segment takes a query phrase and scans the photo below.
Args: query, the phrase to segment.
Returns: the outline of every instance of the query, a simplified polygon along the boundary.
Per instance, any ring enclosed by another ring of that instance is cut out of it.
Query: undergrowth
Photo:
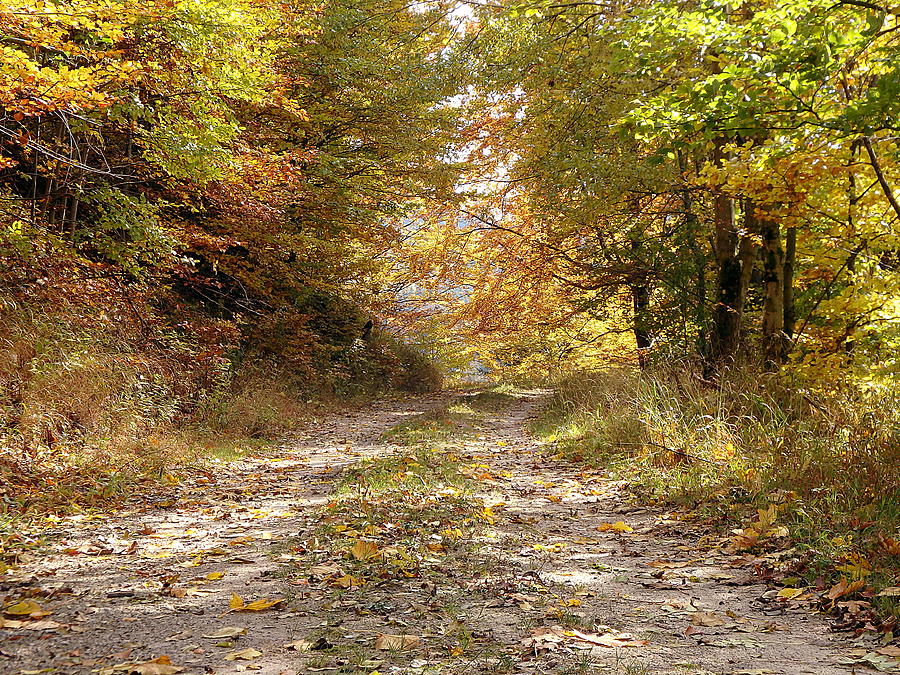
[[[343,331],[329,343],[297,323],[269,329],[266,343],[252,334],[243,342],[236,326],[199,312],[179,316],[179,323],[156,312],[149,298],[136,297],[122,309],[97,309],[101,301],[65,302],[56,294],[41,301],[0,303],[0,469],[0,535],[16,530],[16,518],[107,508],[136,493],[164,486],[170,473],[183,466],[202,464],[209,458],[236,458],[271,447],[271,442],[298,428],[322,409],[362,402],[384,391],[423,391],[439,387],[439,374],[431,362],[395,338],[375,330],[364,340],[359,337],[363,319],[353,314],[341,325]]]
[[[852,388],[813,392],[775,376],[728,373],[715,386],[687,372],[672,370],[639,374],[628,369],[574,376],[560,383],[551,402],[531,430],[564,458],[603,467],[616,476],[630,480],[633,491],[643,500],[678,504],[714,515],[735,526],[754,522],[759,509],[769,510],[779,526],[787,527],[794,545],[809,558],[809,577],[839,573],[855,578],[864,577],[876,587],[897,585],[900,575],[900,391],[864,391]],[[749,539],[747,546],[765,543]]]

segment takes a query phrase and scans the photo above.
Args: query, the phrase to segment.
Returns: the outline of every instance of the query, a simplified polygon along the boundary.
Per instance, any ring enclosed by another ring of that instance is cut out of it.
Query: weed
[[[624,370],[574,377],[561,383],[550,405],[532,426],[532,431],[561,457],[604,467],[617,477],[629,479],[635,493],[647,501],[680,504],[732,521],[744,520],[757,509],[777,505],[779,525],[786,525],[795,541],[809,553],[811,579],[834,565],[834,561],[859,553],[876,566],[871,579],[888,584],[899,563],[882,541],[896,542],[900,513],[900,391],[867,392],[855,389],[809,392],[775,376],[750,378],[738,372],[723,377],[715,388],[679,370],[643,374]]]

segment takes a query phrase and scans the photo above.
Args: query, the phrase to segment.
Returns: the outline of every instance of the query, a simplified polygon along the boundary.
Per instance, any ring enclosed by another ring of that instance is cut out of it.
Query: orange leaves
[[[865,588],[867,583],[863,580],[860,580],[849,582],[843,579],[838,583],[836,584],[827,592],[826,597],[830,600],[836,600],[843,597],[851,595]]]
[[[286,601],[282,598],[277,598],[273,600],[266,598],[258,599],[249,603],[245,603],[241,597],[233,592],[229,602],[230,611],[262,611],[276,606]]]
[[[362,540],[357,540],[350,550],[350,553],[353,558],[359,561],[368,559],[377,556],[379,553],[379,547],[373,542]]]
[[[630,533],[634,531],[633,528],[622,521],[618,521],[614,523],[603,522],[596,529],[602,532],[614,532],[619,534]]]

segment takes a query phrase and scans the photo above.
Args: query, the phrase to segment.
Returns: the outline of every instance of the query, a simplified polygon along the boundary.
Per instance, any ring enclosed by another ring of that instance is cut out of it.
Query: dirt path
[[[781,599],[754,575],[753,561],[708,547],[707,530],[629,504],[621,486],[567,463],[540,458],[523,428],[541,403],[543,393],[522,394],[512,406],[482,418],[478,432],[448,444],[476,479],[479,496],[488,507],[476,541],[460,555],[443,554],[441,545],[413,571],[363,585],[335,580],[321,583],[315,566],[329,565],[332,551],[313,534],[341,469],[363,457],[405,451],[379,440],[383,431],[403,420],[443,404],[447,396],[382,403],[370,409],[321,421],[274,456],[235,464],[225,473],[200,477],[158,504],[135,504],[131,512],[98,519],[70,519],[60,523],[56,551],[24,565],[0,582],[5,604],[31,599],[44,611],[0,632],[0,673],[222,673],[388,672],[631,673],[835,674],[855,672],[839,661],[851,646],[798,599]],[[227,611],[233,593],[246,603],[270,597],[284,602],[262,611]],[[375,648],[380,634],[415,636],[388,649]],[[598,526],[625,521],[633,532],[599,531]],[[229,638],[229,628],[247,632]]]

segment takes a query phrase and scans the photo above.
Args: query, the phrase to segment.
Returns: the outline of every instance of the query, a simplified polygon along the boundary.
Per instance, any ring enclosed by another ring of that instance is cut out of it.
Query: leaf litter
[[[183,479],[171,489],[183,496],[151,506],[135,504],[132,516],[68,522],[67,543],[58,554],[23,565],[17,594],[4,598],[3,628],[27,637],[3,648],[18,651],[24,669],[85,667],[105,675],[173,675],[184,672],[254,668],[257,661],[310,672],[333,671],[359,663],[372,670],[416,664],[423,668],[465,659],[473,673],[511,663],[526,672],[579,663],[579,654],[589,650],[593,663],[608,667],[624,652],[649,673],[689,658],[721,672],[783,672],[848,673],[860,664],[890,673],[898,657],[893,644],[849,648],[835,635],[823,646],[824,623],[808,614],[828,602],[848,615],[862,617],[868,611],[859,579],[819,589],[773,583],[789,572],[790,554],[758,553],[781,537],[776,512],[765,510],[740,532],[716,539],[704,525],[678,515],[631,507],[626,484],[542,455],[521,431],[541,396],[524,395],[508,410],[485,416],[479,433],[449,444],[445,466],[462,465],[458,475],[476,485],[472,498],[460,484],[423,485],[434,480],[411,452],[392,469],[401,487],[380,501],[363,481],[339,505],[333,497],[342,472],[321,470],[360,462],[358,447],[387,455],[399,450],[373,439],[396,420],[393,412],[411,404],[387,403],[364,417],[369,426],[348,442],[361,417],[348,416],[312,434],[285,453],[290,463],[274,458],[251,462],[213,484],[194,485]],[[48,572],[88,593],[86,604],[34,600],[36,572]],[[29,635],[50,634],[42,653],[24,651]],[[107,662],[101,655],[121,650],[124,643],[140,658]],[[153,645],[170,640],[179,662],[152,653]],[[210,626],[223,612],[247,621],[241,626]],[[115,630],[95,630],[100,612],[113,612]],[[232,643],[252,633],[254,645],[235,649]],[[137,606],[155,610],[153,622],[140,618]],[[75,560],[92,561],[82,577]],[[177,571],[199,569],[181,582]],[[786,649],[780,635],[790,634],[793,647]],[[864,568],[851,560],[848,575]],[[196,645],[192,634],[213,642]],[[559,500],[544,497],[550,485]],[[747,570],[735,585],[735,570]]]

